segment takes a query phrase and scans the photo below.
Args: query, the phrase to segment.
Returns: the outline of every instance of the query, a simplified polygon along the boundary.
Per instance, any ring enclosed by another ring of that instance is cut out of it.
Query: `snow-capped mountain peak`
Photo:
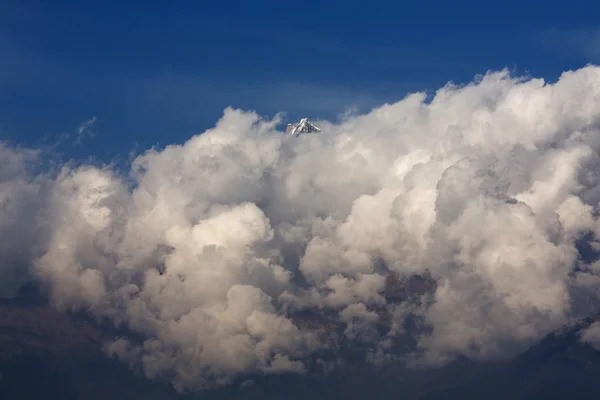
[[[300,134],[309,133],[316,133],[321,132],[321,129],[310,123],[307,118],[302,118],[299,123],[295,124],[288,124],[287,127],[286,132],[291,134],[295,136],[299,136]]]

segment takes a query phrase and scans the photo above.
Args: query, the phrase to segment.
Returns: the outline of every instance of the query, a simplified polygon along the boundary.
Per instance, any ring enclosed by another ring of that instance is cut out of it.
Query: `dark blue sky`
[[[296,1],[104,1],[98,2],[6,0],[0,2],[0,138],[37,146],[45,136],[47,143],[65,132],[75,132],[80,124],[95,116],[99,120],[93,127],[94,136],[67,151],[79,156],[95,155],[105,159],[128,153],[137,142],[139,149],[181,142],[213,125],[227,106],[256,110],[267,117],[284,110],[292,120],[301,116],[333,119],[353,105],[365,111],[383,102],[400,100],[409,91],[434,90],[450,80],[464,82],[490,69],[508,68],[553,80],[563,71],[600,61],[600,5],[593,1],[522,1],[518,2],[454,1]]]

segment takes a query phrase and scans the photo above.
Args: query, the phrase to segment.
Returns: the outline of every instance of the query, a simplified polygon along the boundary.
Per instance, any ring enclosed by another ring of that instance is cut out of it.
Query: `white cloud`
[[[76,131],[76,143],[81,143],[81,140],[82,142],[84,136],[94,136],[94,131],[93,133],[92,128],[96,125],[98,121],[96,117],[95,116],[80,124]]]
[[[2,276],[14,276],[29,263],[35,276],[50,285],[55,306],[81,307],[125,325],[148,339],[141,345],[117,340],[108,349],[152,377],[168,377],[180,391],[224,384],[249,373],[302,372],[305,358],[336,341],[322,341],[308,325],[296,324],[292,312],[306,307],[346,324],[345,335],[372,342],[377,359],[384,359],[389,341],[406,333],[402,323],[409,312],[418,314],[431,329],[419,337],[414,359],[436,365],[460,356],[488,358],[508,356],[572,319],[592,311],[583,305],[599,303],[575,301],[582,292],[591,297],[600,283],[598,268],[579,262],[575,242],[584,232],[600,233],[596,208],[600,200],[600,139],[600,67],[589,67],[565,73],[556,84],[513,78],[505,71],[491,73],[464,87],[446,86],[427,104],[419,92],[363,115],[349,115],[339,125],[321,121],[323,134],[292,139],[276,129],[280,120],[263,121],[256,114],[228,108],[216,126],[182,145],[149,151],[133,161],[131,175],[126,178],[111,168],[65,166],[59,173],[39,175],[27,171],[36,161],[34,152],[2,147],[0,176],[8,206],[2,209],[3,260],[21,260],[1,267]],[[384,278],[393,272],[401,278],[427,271],[438,281],[431,302],[412,307],[386,303]],[[391,330],[381,339],[379,330],[386,322]],[[576,262],[582,272],[572,274]]]
[[[600,350],[600,322],[596,322],[592,324],[586,329],[582,333],[582,341],[590,344],[594,347]]]
[[[0,296],[12,296],[20,284],[28,279],[28,268],[39,252],[46,248],[45,242],[47,230],[44,215],[35,213],[45,206],[46,186],[33,176],[33,171],[38,161],[39,152],[27,149],[13,148],[4,143],[0,143],[0,238],[0,254],[2,258],[0,265]]]

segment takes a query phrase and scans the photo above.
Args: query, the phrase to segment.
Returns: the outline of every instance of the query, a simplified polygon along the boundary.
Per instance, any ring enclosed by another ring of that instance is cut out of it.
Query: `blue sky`
[[[600,5],[592,1],[555,2],[411,1],[308,1],[295,2],[273,1],[104,1],[100,2],[5,0],[0,3],[0,138],[30,145],[50,143],[65,133],[72,134],[62,149],[78,157],[96,156],[106,160],[155,145],[179,144],[192,135],[213,126],[226,106],[256,110],[267,117],[284,110],[291,120],[304,116],[333,119],[352,106],[365,111],[381,103],[400,100],[408,91],[435,90],[449,80],[464,82],[490,69],[507,68],[552,80],[563,71],[600,61]],[[96,116],[97,120],[91,127],[94,137],[85,137],[80,145],[73,145],[74,134],[80,125]]]

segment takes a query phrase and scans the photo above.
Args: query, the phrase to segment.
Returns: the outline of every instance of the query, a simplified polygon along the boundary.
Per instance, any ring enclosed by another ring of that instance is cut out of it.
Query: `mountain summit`
[[[316,133],[321,132],[321,129],[310,123],[307,118],[303,118],[296,124],[288,124],[286,129],[286,133],[290,133],[296,137],[301,134],[308,133]]]

